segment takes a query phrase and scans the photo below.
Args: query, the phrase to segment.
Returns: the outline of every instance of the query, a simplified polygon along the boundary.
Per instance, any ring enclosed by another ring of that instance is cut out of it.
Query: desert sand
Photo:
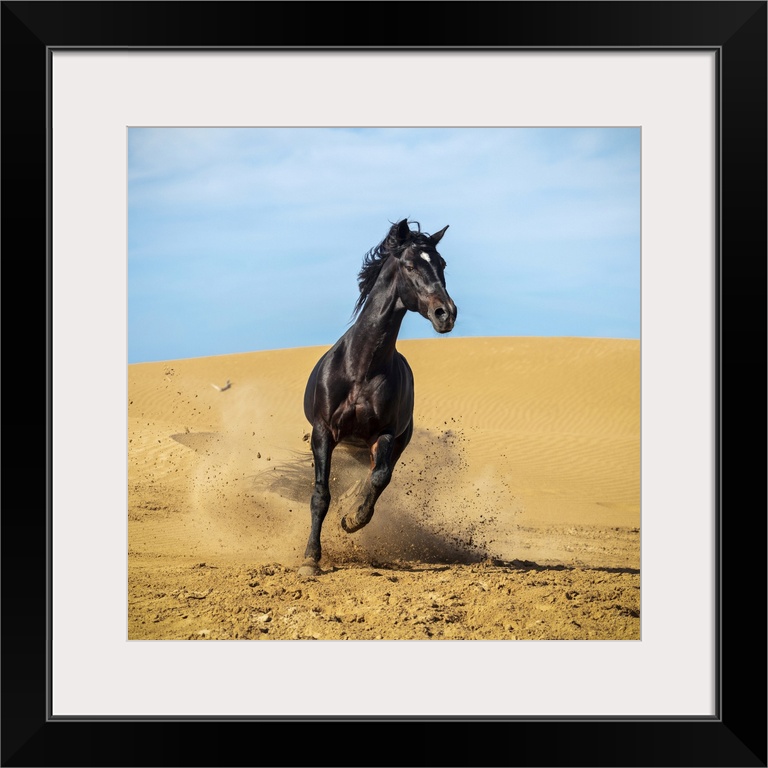
[[[297,575],[309,531],[309,500],[313,485],[312,460],[302,402],[307,376],[326,346],[129,365],[128,376],[128,636],[130,640],[191,639],[252,640],[461,640],[640,640],[640,343],[636,340],[565,338],[440,338],[397,342],[415,372],[415,432],[368,526],[350,536],[339,525],[368,469],[368,457],[340,447],[334,452],[331,490],[334,498],[323,529],[322,575],[304,580]]]

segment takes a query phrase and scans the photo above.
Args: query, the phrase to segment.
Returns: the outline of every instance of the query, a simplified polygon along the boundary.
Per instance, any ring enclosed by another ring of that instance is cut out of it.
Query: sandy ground
[[[340,448],[335,451],[332,472],[333,501],[323,531],[323,575],[309,580],[297,577],[308,533],[313,471],[302,401],[306,377],[325,348],[307,348],[130,365],[129,370],[128,440],[128,639],[409,639],[640,639],[640,349],[638,341],[566,338],[438,338],[398,343],[413,368],[416,384],[415,431],[369,526],[349,536],[339,527],[343,512],[351,507],[368,467],[368,457]]]

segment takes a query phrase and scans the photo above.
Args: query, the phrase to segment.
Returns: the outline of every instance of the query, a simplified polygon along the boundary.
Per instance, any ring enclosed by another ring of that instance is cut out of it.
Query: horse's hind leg
[[[388,434],[380,436],[371,449],[373,466],[363,489],[363,501],[354,515],[346,515],[341,522],[342,528],[348,533],[352,533],[360,529],[369,523],[373,515],[376,501],[390,482],[393,470],[396,463],[410,439],[412,432],[412,425],[404,434],[397,438]]]
[[[322,425],[315,425],[312,433],[311,444],[315,468],[315,487],[310,501],[311,519],[311,528],[305,552],[305,559],[299,570],[299,575],[305,577],[318,575],[320,572],[319,563],[321,556],[321,544],[320,539],[323,522],[329,507],[331,498],[329,486],[331,455],[335,445],[327,429]]]

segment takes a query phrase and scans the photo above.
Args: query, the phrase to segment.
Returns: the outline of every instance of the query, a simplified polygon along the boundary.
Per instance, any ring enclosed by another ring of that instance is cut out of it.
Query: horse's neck
[[[372,373],[387,367],[391,362],[396,351],[396,341],[406,309],[398,300],[393,286],[378,290],[375,285],[357,320],[348,333],[351,358],[354,362],[356,377],[366,378]]]

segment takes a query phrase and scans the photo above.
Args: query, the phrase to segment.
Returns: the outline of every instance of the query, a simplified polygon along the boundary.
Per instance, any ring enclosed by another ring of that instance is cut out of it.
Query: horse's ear
[[[430,236],[431,242],[436,246],[442,238],[447,229],[449,225],[446,225],[443,229],[436,233]]]
[[[400,248],[405,241],[411,238],[411,231],[406,218],[401,221],[392,225],[390,232],[386,239],[387,247],[399,258],[400,252]]]

